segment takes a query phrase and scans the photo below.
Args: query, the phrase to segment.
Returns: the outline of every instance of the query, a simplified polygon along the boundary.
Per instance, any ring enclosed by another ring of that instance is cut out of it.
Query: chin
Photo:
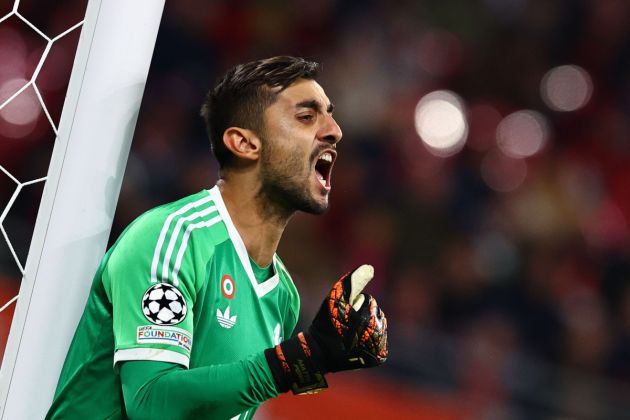
[[[300,211],[311,214],[318,215],[325,213],[329,206],[329,199],[328,192],[318,191],[314,191],[306,185],[296,182],[289,177],[273,176],[268,176],[263,183],[262,192],[266,202],[277,208],[282,209],[283,213],[291,213],[296,211]]]
[[[306,213],[317,215],[321,215],[327,211],[329,207],[329,203],[328,194],[324,195],[325,196],[316,197],[313,195],[301,201],[301,202],[297,209]]]
[[[304,212],[315,215],[320,215],[325,213],[328,209],[328,204],[324,204],[326,205],[314,206],[303,210]]]
[[[304,203],[296,209],[310,214],[319,215],[324,214],[328,210],[329,206],[328,200],[321,202],[316,200],[312,200],[307,203]]]

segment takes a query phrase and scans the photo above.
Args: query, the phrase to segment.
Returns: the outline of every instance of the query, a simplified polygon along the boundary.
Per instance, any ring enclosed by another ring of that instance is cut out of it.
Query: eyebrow
[[[323,109],[323,108],[322,104],[317,100],[313,99],[311,100],[307,100],[297,103],[295,107],[298,108],[309,108],[319,112]],[[334,104],[330,103],[327,108],[326,111],[327,113],[332,114],[334,110]]]

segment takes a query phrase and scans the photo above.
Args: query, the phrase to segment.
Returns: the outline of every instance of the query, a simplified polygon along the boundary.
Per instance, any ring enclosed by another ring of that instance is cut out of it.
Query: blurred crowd
[[[332,209],[323,217],[297,214],[289,225],[279,251],[302,295],[302,320],[309,321],[331,283],[341,273],[367,261],[376,267],[376,278],[369,288],[386,312],[390,324],[391,360],[378,373],[391,376],[405,385],[459,394],[477,418],[622,418],[627,414],[630,385],[630,70],[630,1],[598,0],[351,1],[219,1],[181,0],[167,2],[113,227],[112,242],[127,224],[146,209],[213,185],[218,174],[198,112],[203,96],[223,70],[239,62],[279,54],[300,55],[323,64],[320,81],[336,106],[335,116],[344,133],[332,177]],[[438,156],[422,142],[414,125],[414,107],[423,96],[440,88],[454,92],[463,100],[468,126],[465,146],[451,156]],[[536,110],[547,120],[548,140],[537,154],[518,160],[502,156],[496,140],[497,127],[505,116],[520,109]],[[552,67],[565,64],[579,65],[591,76],[592,94],[580,109],[564,113],[550,108],[541,97],[541,80]],[[0,275],[15,277],[10,258],[1,250]],[[518,167],[523,179],[504,189],[501,185]],[[50,11],[51,20],[64,18]]]

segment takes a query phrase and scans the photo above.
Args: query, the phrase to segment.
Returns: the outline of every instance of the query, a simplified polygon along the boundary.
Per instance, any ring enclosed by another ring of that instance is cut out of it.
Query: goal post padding
[[[51,402],[63,362],[86,301],[92,278],[104,253],[110,232],[113,218],[164,5],[164,0],[89,0],[52,156],[32,239],[0,375],[0,412],[3,419],[42,419]]]

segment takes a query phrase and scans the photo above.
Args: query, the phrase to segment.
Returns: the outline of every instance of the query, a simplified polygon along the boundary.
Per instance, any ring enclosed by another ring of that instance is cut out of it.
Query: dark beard
[[[273,150],[268,141],[263,140],[264,147],[261,155],[262,167],[261,171],[262,183],[261,194],[262,202],[271,207],[262,210],[276,212],[280,215],[287,217],[297,211],[301,211],[316,215],[323,214],[328,208],[328,203],[322,204],[316,201],[310,194],[309,178],[302,182],[296,181],[296,175],[302,172],[303,168],[300,162],[293,160],[277,163],[272,162]],[[318,151],[314,151],[310,160],[314,160]]]

